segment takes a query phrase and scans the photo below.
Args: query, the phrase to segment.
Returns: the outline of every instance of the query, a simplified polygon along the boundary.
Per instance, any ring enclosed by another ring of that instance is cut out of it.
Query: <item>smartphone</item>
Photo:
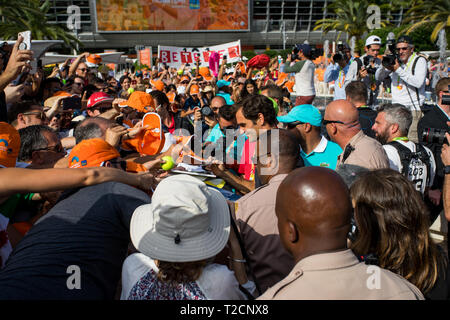
[[[21,42],[19,46],[19,50],[31,50],[31,31],[26,31],[18,33],[18,36],[22,36],[23,37],[23,41]]]
[[[71,110],[77,109],[81,109],[81,98],[79,97],[69,97],[62,100],[62,102],[63,110],[68,110],[73,109]]]

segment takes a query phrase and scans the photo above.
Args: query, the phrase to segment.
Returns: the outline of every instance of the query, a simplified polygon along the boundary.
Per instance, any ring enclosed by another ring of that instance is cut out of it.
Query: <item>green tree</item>
[[[41,1],[39,0],[0,0],[0,15],[1,19],[0,28],[0,34],[3,39],[15,39],[18,33],[23,31],[30,30],[32,35],[32,39],[37,40],[63,40],[66,44],[72,48],[76,48],[76,44],[82,45],[80,41],[63,27],[48,23],[47,14],[51,6],[50,0]]]
[[[434,27],[430,37],[433,42],[435,41],[440,31],[445,28],[448,34],[450,24],[450,0],[415,0],[411,7],[406,13],[404,23],[407,24],[412,23],[412,25],[406,29],[407,35],[423,25],[433,25]]]
[[[367,25],[367,22],[372,14],[367,14],[367,8],[372,4],[379,5],[381,12],[381,16],[386,18],[380,20],[380,26],[385,28],[389,23],[388,21],[390,17],[389,11],[396,8],[388,1],[375,1],[371,3],[364,0],[335,0],[327,4],[326,9],[331,16],[317,21],[313,31],[321,30],[325,33],[332,31],[338,31],[338,40],[342,33],[347,33],[349,37],[355,36],[357,40],[370,31]]]

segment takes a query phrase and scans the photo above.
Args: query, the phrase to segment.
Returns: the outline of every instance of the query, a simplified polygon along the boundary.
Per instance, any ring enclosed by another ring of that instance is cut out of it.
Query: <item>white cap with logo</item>
[[[366,47],[370,45],[375,44],[381,45],[381,41],[380,37],[373,35],[371,36],[369,36],[366,40],[365,45]]]

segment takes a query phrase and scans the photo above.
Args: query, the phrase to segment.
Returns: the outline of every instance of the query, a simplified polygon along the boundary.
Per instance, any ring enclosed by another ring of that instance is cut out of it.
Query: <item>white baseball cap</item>
[[[373,35],[371,36],[369,36],[366,40],[365,45],[366,47],[373,44],[377,44],[381,46],[381,41],[380,37]]]

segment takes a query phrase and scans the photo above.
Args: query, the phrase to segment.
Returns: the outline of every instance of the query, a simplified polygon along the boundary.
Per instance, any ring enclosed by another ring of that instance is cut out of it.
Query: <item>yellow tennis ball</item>
[[[167,171],[172,169],[175,165],[175,163],[172,157],[170,156],[166,156],[162,157],[162,160],[166,162],[161,164],[162,169]]]

